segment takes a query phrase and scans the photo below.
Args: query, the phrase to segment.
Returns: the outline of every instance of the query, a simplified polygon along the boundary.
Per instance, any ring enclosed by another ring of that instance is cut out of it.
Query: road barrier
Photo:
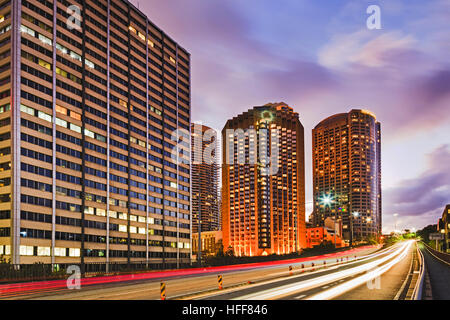
[[[432,255],[440,260],[445,263],[449,265],[450,265],[450,254],[438,251],[434,249],[425,243],[424,242],[420,242],[423,243],[425,247]]]
[[[312,263],[311,268],[312,266],[312,270],[310,271],[312,271],[316,270],[314,268],[314,263]]]
[[[301,267],[303,273],[304,271],[304,264],[301,264]]]
[[[292,272],[293,268],[292,266],[289,266],[289,274],[292,275],[293,274],[293,270]]]
[[[424,257],[417,245],[417,251],[419,259],[419,266],[420,266],[418,278],[412,294],[411,300],[422,300],[423,294],[424,282],[425,276],[425,264]]]
[[[223,280],[222,275],[218,275],[218,282],[219,290],[222,290],[223,288]]]
[[[161,300],[165,300],[166,298],[166,286],[164,282],[161,282],[160,285],[160,292]]]

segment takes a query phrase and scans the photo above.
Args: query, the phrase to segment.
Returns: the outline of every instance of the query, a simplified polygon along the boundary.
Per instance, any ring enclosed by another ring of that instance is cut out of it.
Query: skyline
[[[328,116],[355,108],[369,109],[383,125],[382,149],[383,233],[394,229],[394,213],[398,213],[397,228],[420,228],[430,224],[435,224],[450,196],[449,178],[450,146],[448,140],[450,120],[450,65],[445,55],[449,48],[450,32],[444,28],[450,16],[450,3],[432,0],[426,8],[420,7],[420,1],[375,2],[381,7],[381,30],[367,30],[366,25],[366,9],[371,1],[329,1],[326,7],[304,1],[284,1],[283,6],[269,1],[225,2],[192,0],[188,9],[181,10],[181,1],[163,2],[152,0],[139,3],[139,8],[191,53],[192,63],[192,122],[200,121],[219,131],[226,125],[223,120],[244,112],[249,106],[282,100],[295,109],[305,127],[305,148],[306,202],[312,202],[312,187],[311,130],[315,125]],[[310,203],[306,208],[306,217],[313,209]],[[404,161],[403,154],[408,154],[408,162]]]

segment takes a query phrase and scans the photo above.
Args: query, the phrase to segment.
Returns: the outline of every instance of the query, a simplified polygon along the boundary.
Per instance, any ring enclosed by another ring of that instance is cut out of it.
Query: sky
[[[429,224],[435,224],[442,213],[445,205],[450,201],[450,0],[410,0],[366,1],[322,0],[140,0],[131,0],[145,15],[191,54],[192,122],[200,122],[221,131],[227,120],[253,107],[272,102],[285,102],[297,111],[305,130],[306,202],[312,202],[311,129],[327,116],[357,108],[370,110],[376,115],[382,130],[382,168],[383,232],[391,232],[397,224],[397,229],[420,229]],[[369,5],[378,5],[380,9],[381,29],[368,30],[366,23],[370,15],[366,11]],[[312,210],[312,204],[307,204],[307,217]]]

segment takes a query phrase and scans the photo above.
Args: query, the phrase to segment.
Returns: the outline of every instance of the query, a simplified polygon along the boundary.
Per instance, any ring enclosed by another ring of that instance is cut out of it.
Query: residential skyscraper
[[[381,139],[380,124],[373,113],[365,110],[354,109],[347,113],[340,113],[327,118],[319,123],[312,131],[313,189],[314,204],[313,221],[313,226],[323,226],[324,220],[328,217],[336,217],[343,221],[343,234],[345,239],[350,240],[353,234],[355,239],[381,235]]]
[[[197,234],[199,223],[199,214],[201,210],[201,232],[205,231],[216,231],[220,230],[220,213],[218,193],[219,171],[219,166],[216,159],[216,154],[218,145],[217,136],[217,132],[213,129],[207,126],[193,123],[191,126],[191,139],[192,143],[191,147],[192,157],[191,155],[192,175],[192,232]]]
[[[189,155],[190,127],[190,55],[129,2],[124,0],[78,1],[56,0],[13,0],[0,3],[0,127],[1,144],[0,149],[0,175],[4,182],[0,189],[0,251],[15,264],[48,263],[63,265],[79,264],[87,270],[111,268],[117,264],[137,263],[155,268],[167,268],[190,264],[190,164],[179,163],[179,151],[172,157],[173,147]],[[179,128],[187,147],[179,146],[170,136]]]
[[[232,249],[235,255],[246,256],[277,254],[286,254],[298,251],[306,247],[304,159],[304,129],[296,112],[284,103],[269,103],[264,106],[256,107],[227,121],[222,133],[223,156],[222,177],[222,223],[224,250]]]

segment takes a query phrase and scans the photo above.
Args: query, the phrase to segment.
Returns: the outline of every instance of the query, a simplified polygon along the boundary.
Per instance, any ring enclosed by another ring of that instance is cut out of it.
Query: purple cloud
[[[437,219],[436,214],[440,214],[444,206],[450,202],[450,145],[446,144],[441,146],[428,155],[428,169],[416,178],[402,181],[395,187],[384,190],[384,199],[386,206],[390,212],[398,213],[402,216],[433,216]]]

